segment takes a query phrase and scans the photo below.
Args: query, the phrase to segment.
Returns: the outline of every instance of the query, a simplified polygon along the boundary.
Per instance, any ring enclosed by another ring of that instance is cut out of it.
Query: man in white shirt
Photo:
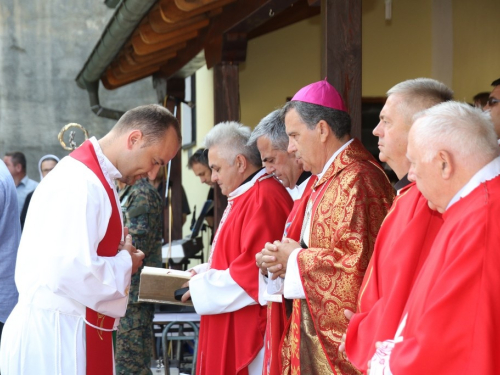
[[[0,370],[3,375],[34,374],[94,374],[113,375],[114,365],[111,331],[115,330],[126,309],[131,275],[141,266],[144,253],[133,248],[131,236],[124,230],[118,198],[114,185],[115,178],[130,185],[144,176],[154,179],[160,167],[174,157],[180,146],[180,129],[177,121],[167,109],[157,105],[145,105],[126,112],[108,134],[98,141],[93,137],[61,161],[56,169],[43,179],[32,199],[18,253],[15,278],[20,300],[5,324],[0,352]]]

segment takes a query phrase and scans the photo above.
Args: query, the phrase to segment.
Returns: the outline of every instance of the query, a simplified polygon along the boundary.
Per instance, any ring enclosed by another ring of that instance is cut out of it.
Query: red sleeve
[[[256,195],[249,207],[250,212],[245,220],[245,224],[241,234],[240,243],[241,254],[231,263],[229,268],[231,277],[258,303],[258,269],[255,264],[255,255],[263,249],[266,242],[270,242],[281,239],[287,217],[293,205],[293,201],[287,191],[278,181],[273,178],[268,178],[257,183],[255,194]]]
[[[499,206],[495,210],[491,208],[480,210],[462,210],[454,213],[457,222],[449,221],[445,214],[445,222],[426,263],[416,283],[408,304],[408,320],[403,333],[404,340],[395,346],[391,356],[390,365],[393,374],[417,375],[424,374],[491,374],[498,373],[498,357],[500,345],[500,326],[497,321],[500,314],[500,300],[498,296],[498,285],[500,285],[500,253],[497,248],[500,238],[500,223],[497,218]],[[477,196],[477,200],[463,204],[476,207],[483,205],[487,194],[481,192]]]

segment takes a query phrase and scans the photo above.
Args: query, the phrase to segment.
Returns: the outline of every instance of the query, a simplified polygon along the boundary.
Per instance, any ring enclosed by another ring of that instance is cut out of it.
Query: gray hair
[[[487,113],[486,113],[465,103],[450,101],[435,106],[419,113],[414,116],[414,121],[419,120],[417,124],[413,126],[412,135],[415,147],[424,150],[423,161],[429,161],[433,159],[439,150],[448,150],[461,161],[473,163],[483,163],[488,162],[497,156],[500,152],[493,124]]]
[[[265,116],[254,129],[247,144],[248,145],[256,145],[257,140],[261,137],[266,137],[270,141],[273,148],[274,149],[287,152],[289,140],[284,123],[280,115],[280,110],[278,109]]]
[[[387,98],[391,95],[396,94],[403,96],[405,100],[404,100],[399,104],[398,109],[405,118],[407,124],[410,124],[414,114],[418,112],[443,102],[449,101],[453,99],[453,91],[444,84],[436,80],[427,78],[418,78],[404,81],[392,87],[387,93]]]
[[[314,129],[319,121],[323,120],[327,122],[337,139],[341,139],[345,136],[350,134],[351,128],[351,120],[350,115],[346,112],[319,105],[298,101],[288,101],[281,111],[282,122],[290,109],[295,109],[297,113],[309,129]]]
[[[251,145],[247,145],[251,132],[250,128],[238,122],[231,121],[233,122],[222,122],[213,127],[207,134],[204,141],[206,149],[209,149],[215,146],[223,146],[221,149],[223,156],[232,166],[237,155],[240,154],[244,156],[252,165],[260,167],[262,165],[261,162],[260,154],[255,144]]]

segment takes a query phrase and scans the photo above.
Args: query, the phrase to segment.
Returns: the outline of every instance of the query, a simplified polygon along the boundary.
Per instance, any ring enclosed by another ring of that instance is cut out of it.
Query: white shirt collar
[[[335,152],[325,165],[321,173],[317,175],[318,180],[316,181],[320,181],[323,176],[334,161],[337,156],[355,139],[353,138],[352,138],[347,142]]]
[[[286,188],[288,192],[294,201],[295,201],[301,198],[309,181],[311,177],[308,177],[308,178],[301,183],[302,184],[297,185],[296,184],[294,188]]]
[[[490,180],[500,175],[500,157],[497,157],[490,162],[481,169],[471,178],[467,184],[460,189],[451,200],[446,208],[447,211],[454,203],[458,202],[460,198],[464,198],[474,190],[482,183]]]
[[[245,193],[247,191],[254,185],[256,181],[266,173],[265,168],[263,168],[258,172],[257,172],[255,176],[249,181],[240,186],[228,195],[228,199],[230,200]],[[274,178],[271,174],[269,177],[273,177]]]
[[[93,146],[100,166],[104,176],[108,182],[110,186],[114,189],[115,187],[113,179],[117,179],[122,177],[121,173],[118,170],[104,154],[96,138],[92,137],[89,139]]]

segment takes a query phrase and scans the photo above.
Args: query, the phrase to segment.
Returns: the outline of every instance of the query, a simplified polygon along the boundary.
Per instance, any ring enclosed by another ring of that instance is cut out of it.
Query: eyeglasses
[[[487,103],[489,107],[493,107],[494,106],[500,102],[500,100],[493,97],[489,97],[487,101]]]

